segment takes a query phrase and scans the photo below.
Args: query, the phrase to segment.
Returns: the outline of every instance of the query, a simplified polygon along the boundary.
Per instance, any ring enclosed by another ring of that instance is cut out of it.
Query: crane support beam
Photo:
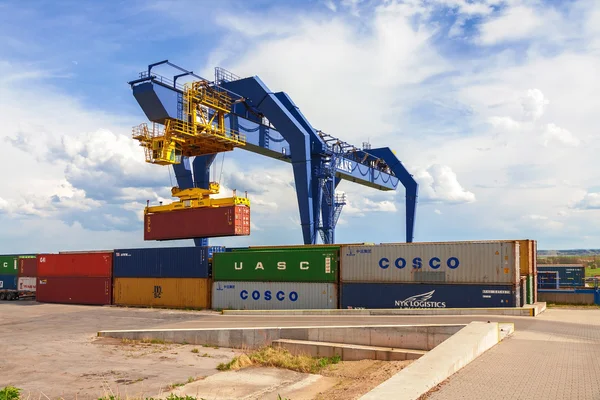
[[[258,122],[250,115],[241,111],[244,105],[238,104],[233,108],[239,113],[230,113],[225,116],[225,124],[230,129],[246,136],[245,150],[275,159],[291,162],[291,154],[290,143],[279,133],[281,128],[275,129]],[[163,84],[159,81],[146,80],[140,83],[134,84],[133,89],[134,96],[148,119],[153,122],[164,124],[167,119],[177,119],[177,104],[183,100],[183,92]],[[336,161],[336,176],[342,179],[379,190],[396,190],[399,182],[397,177],[356,161],[368,154],[362,151],[353,152],[351,157],[338,157]]]

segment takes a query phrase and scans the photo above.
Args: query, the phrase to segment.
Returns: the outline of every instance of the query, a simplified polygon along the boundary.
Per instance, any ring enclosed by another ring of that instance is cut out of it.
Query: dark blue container
[[[538,270],[538,289],[559,289],[559,283],[558,272],[554,271],[542,271],[544,272]]]
[[[208,262],[208,247],[167,247],[165,248],[154,248],[120,249],[114,251],[113,262],[113,277],[143,277],[166,278],[206,278],[210,276],[210,272]]]
[[[558,272],[558,284],[559,288],[574,287],[585,287],[585,267],[582,265],[538,265],[538,278],[541,272]]]
[[[16,290],[17,288],[17,279],[18,279],[17,275],[0,275],[0,290]]]
[[[372,309],[383,308],[389,309],[398,308],[479,308],[506,307],[514,307],[518,305],[518,293],[513,285],[473,285],[431,284],[391,283],[346,283],[341,285],[341,309],[360,308],[368,308]]]

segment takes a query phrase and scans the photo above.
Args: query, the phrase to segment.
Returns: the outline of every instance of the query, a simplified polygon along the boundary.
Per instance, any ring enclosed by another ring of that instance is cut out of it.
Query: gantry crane
[[[396,190],[400,181],[406,189],[406,242],[412,242],[414,229],[418,184],[389,147],[371,149],[367,143],[360,149],[313,127],[285,92],[272,93],[258,77],[241,78],[219,67],[215,68],[215,76],[212,82],[165,60],[150,65],[137,79],[129,82],[134,96],[152,125],[143,124],[134,129],[133,137],[145,148],[146,162],[173,166],[178,186],[173,192],[174,197],[182,194],[196,198],[216,192],[209,179],[211,166],[217,154],[238,148],[292,164],[304,244],[316,244],[319,234],[324,244],[335,243],[335,227],[346,199],[334,191],[342,179],[380,190]],[[153,67],[165,64],[180,72],[169,78],[152,72]],[[186,76],[194,78],[193,82],[183,85],[176,80]],[[208,245],[208,238],[194,238],[196,245]],[[244,201],[234,196],[229,202]],[[180,203],[186,200],[180,196]],[[190,166],[190,156],[194,158]]]

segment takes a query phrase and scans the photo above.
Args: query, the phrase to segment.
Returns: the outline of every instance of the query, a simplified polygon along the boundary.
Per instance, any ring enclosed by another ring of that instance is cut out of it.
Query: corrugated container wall
[[[520,268],[520,272],[521,276],[526,276],[533,273],[533,269],[536,257],[536,255],[534,252],[534,245],[533,240],[519,240],[519,252],[520,256],[519,258]]]
[[[24,291],[35,292],[36,290],[36,286],[37,278],[33,277],[19,277],[18,280],[18,290],[20,291]]]
[[[18,275],[24,277],[37,277],[37,256],[20,256],[18,259]]]
[[[18,258],[14,256],[0,256],[0,275],[18,275]]]
[[[240,236],[250,234],[250,207],[237,205],[225,207],[207,207],[181,210],[177,211],[148,214],[144,215],[144,240],[167,240],[186,239],[196,237],[207,237]]]
[[[112,298],[112,282],[110,277],[68,277],[48,276],[48,277],[38,277],[36,288],[36,297],[38,302],[91,305],[107,305],[111,304]]]
[[[7,290],[16,290],[17,288],[17,275],[0,275],[0,289]]]
[[[386,244],[371,246],[345,246],[341,248],[341,282],[451,283],[486,284],[500,284],[519,285],[519,243],[515,241],[491,241],[489,242],[461,242]]]
[[[371,309],[416,308],[469,308],[514,307],[519,303],[518,286],[508,285],[489,285],[461,284],[452,285],[442,284],[370,283],[345,283],[340,285],[342,309],[367,308]]]
[[[114,290],[113,294],[114,304],[128,306],[165,307],[203,309],[210,308],[211,280],[206,278],[115,278],[114,283]]]
[[[114,256],[113,277],[137,277],[160,278],[205,278],[209,277],[208,259],[208,251],[207,247],[170,247],[165,248],[154,248],[120,249],[114,251]]]
[[[338,249],[334,248],[265,250],[255,251],[239,251],[214,254],[213,260],[213,276],[215,280],[270,282],[337,282],[338,272]]]
[[[66,254],[41,254],[37,256],[38,266],[38,276],[43,277],[57,276],[66,277],[110,277],[112,273],[112,261],[113,257],[112,253],[68,253]]]
[[[212,309],[243,309],[254,310],[259,309],[264,310],[287,309],[336,309],[338,305],[337,285],[329,283],[300,283],[278,282],[260,282],[214,281],[212,295]]]

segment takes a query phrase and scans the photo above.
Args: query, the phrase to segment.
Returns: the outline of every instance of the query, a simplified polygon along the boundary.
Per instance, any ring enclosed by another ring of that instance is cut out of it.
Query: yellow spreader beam
[[[171,192],[173,197],[178,197],[179,200],[167,205],[149,206],[145,207],[145,213],[169,212],[184,209],[207,207],[220,207],[238,205],[245,205],[250,206],[250,200],[246,197],[235,196],[235,189],[233,197],[225,198],[210,198],[210,195],[218,194],[221,186],[215,182],[211,182],[208,189],[204,189],[194,188],[181,190],[177,187],[172,188]]]

